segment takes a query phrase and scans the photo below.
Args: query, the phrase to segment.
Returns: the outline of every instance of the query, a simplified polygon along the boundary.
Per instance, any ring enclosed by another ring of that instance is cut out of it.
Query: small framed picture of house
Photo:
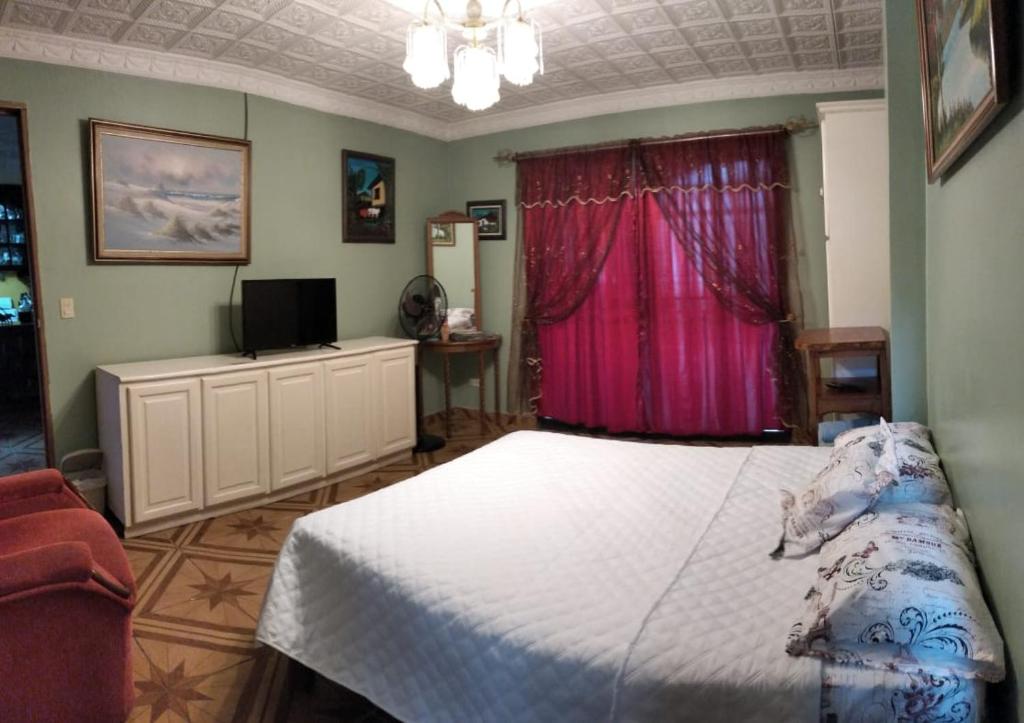
[[[506,240],[506,200],[489,200],[487,201],[473,201],[467,202],[467,215],[471,217],[476,221],[478,228],[478,235],[480,240]]]
[[[453,223],[440,223],[432,222],[430,226],[431,246],[455,246],[456,243]]]
[[[250,259],[250,141],[101,120],[90,119],[94,260],[100,262],[190,263],[195,264],[248,264]]]
[[[387,157],[347,150],[342,150],[343,201],[343,242],[364,243],[395,243],[396,202],[395,197],[395,159]]]

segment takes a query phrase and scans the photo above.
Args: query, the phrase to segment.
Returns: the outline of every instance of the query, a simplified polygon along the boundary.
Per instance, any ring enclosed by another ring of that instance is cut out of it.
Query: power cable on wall
[[[238,341],[235,328],[234,296],[240,265],[236,264],[234,268],[233,276],[229,296],[229,305],[228,309],[230,334],[236,352],[241,353],[242,349]],[[243,93],[243,139],[249,141],[249,97],[247,93]]]

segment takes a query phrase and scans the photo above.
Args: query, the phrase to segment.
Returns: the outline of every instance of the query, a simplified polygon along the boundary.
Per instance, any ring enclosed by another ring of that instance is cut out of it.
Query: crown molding
[[[0,27],[0,57],[41,62],[217,88],[262,96],[296,105],[392,127],[445,141],[446,127],[444,123],[414,112],[334,91],[244,66],[164,52],[68,37]]]
[[[0,57],[49,63],[243,92],[403,130],[444,141],[453,141],[482,135],[635,110],[758,97],[884,89],[884,68],[806,71],[696,81],[645,88],[555,102],[511,111],[495,112],[452,123],[433,119],[418,113],[238,65],[158,51],[9,28],[0,28]]]
[[[603,95],[556,102],[497,114],[487,115],[451,124],[446,132],[446,140],[453,140],[596,116],[646,109],[710,102],[786,95],[819,94],[884,89],[884,68],[861,68],[842,70],[804,71],[697,81],[629,90]]]

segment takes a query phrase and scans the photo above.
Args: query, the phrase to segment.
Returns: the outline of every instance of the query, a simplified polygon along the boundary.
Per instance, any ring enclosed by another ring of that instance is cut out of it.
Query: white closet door
[[[135,522],[143,522],[203,507],[203,491],[200,384],[196,379],[134,384],[128,387],[129,416],[132,484]]]
[[[271,489],[276,490],[325,475],[325,449],[322,363],[313,363],[276,368],[269,371],[270,403],[270,433]]]
[[[376,441],[373,421],[375,388],[372,356],[362,355],[337,359],[324,363],[325,381],[325,394],[327,462],[327,473],[332,474],[374,460],[376,453]]]
[[[203,378],[203,424],[205,475],[205,501],[210,505],[269,492],[270,468],[268,413],[268,385],[266,371],[256,371]]]
[[[412,347],[393,351],[379,352],[374,355],[377,368],[376,423],[378,434],[378,456],[384,456],[412,448],[416,442],[415,398],[415,352]]]

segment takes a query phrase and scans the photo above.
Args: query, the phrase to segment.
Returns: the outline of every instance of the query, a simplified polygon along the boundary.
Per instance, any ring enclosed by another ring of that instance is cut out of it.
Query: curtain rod
[[[791,118],[784,123],[774,125],[708,132],[704,131],[665,137],[629,139],[590,144],[562,147],[535,151],[517,152],[509,150],[500,150],[493,159],[499,164],[505,165],[526,159],[560,155],[588,150],[623,148],[635,143],[643,145],[656,145],[681,141],[692,141],[745,136],[774,132],[785,132],[791,134],[796,134],[818,127],[820,123],[802,116]]]

